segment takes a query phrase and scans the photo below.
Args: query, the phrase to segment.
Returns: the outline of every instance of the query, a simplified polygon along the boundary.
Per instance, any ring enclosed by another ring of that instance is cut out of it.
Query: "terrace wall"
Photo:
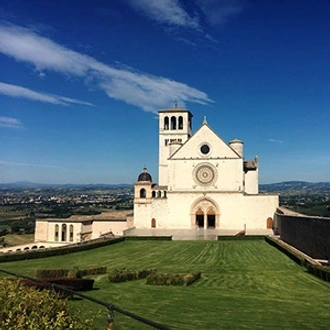
[[[330,218],[312,216],[308,216],[292,213],[282,208],[277,210],[275,217],[275,221],[274,226],[275,232],[279,234],[282,240],[310,256],[315,259],[321,259],[330,260]]]

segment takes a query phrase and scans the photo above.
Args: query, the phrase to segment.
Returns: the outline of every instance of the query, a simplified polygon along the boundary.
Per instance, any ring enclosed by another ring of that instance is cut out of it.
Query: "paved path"
[[[172,240],[217,240],[217,236],[233,236],[237,234],[239,230],[214,229],[203,229],[199,228],[199,229],[153,229],[131,229],[125,232],[124,236],[172,236]],[[247,235],[269,235],[273,234],[272,230],[266,230],[261,229],[259,230],[252,230],[247,232]]]

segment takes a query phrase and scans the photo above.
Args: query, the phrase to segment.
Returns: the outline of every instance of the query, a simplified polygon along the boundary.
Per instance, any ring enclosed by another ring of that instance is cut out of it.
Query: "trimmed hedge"
[[[21,280],[20,283],[28,286],[32,286],[37,288],[40,289],[48,288],[52,288],[51,284],[55,284],[63,286],[74,291],[88,291],[93,290],[94,279],[68,278],[45,278],[44,277],[43,282],[49,282],[47,283],[43,283],[36,281],[25,279]],[[61,291],[60,288],[59,291]]]
[[[137,271],[129,270],[124,268],[122,269],[116,270],[108,275],[108,281],[114,283],[123,282],[145,278],[151,274],[152,274],[156,273],[156,269],[138,270]]]
[[[217,236],[217,240],[263,240],[265,239],[265,235],[251,235],[233,236],[230,235],[226,236]]]
[[[61,298],[68,298],[71,294],[68,292],[59,287],[51,285],[53,284],[51,283],[43,283],[27,279],[22,279],[24,280],[19,280],[19,284],[24,286],[37,289],[39,291],[47,290],[50,291],[55,292]],[[64,287],[67,289],[73,290],[73,288],[66,286]]]
[[[68,277],[69,270],[61,269],[39,269],[35,270],[35,277],[38,278],[59,278]]]
[[[148,276],[146,280],[146,284],[153,285],[165,285],[182,286],[186,286],[190,285],[196,281],[201,278],[201,273],[196,273],[178,274],[156,273]]]
[[[35,270],[35,277],[38,278],[61,278],[65,277],[74,278],[80,278],[87,275],[92,275],[105,274],[107,271],[107,267],[92,267],[88,268],[82,269],[76,268],[72,269],[74,270],[58,269],[39,269]]]
[[[93,275],[106,274],[107,272],[107,267],[89,267],[84,269],[78,270],[80,276]]]
[[[128,240],[139,240],[137,241],[144,240],[149,240],[156,241],[154,240],[165,241],[170,241],[172,240],[172,236],[126,236],[125,239]]]

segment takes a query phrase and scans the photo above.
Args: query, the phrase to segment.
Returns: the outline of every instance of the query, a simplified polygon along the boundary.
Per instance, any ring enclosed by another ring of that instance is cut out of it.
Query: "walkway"
[[[222,229],[168,229],[134,229],[136,228],[125,231],[124,236],[172,236],[172,240],[217,240],[217,236],[235,236],[238,232],[238,230]],[[271,235],[273,234],[272,230],[268,229],[261,229],[257,230],[251,230],[246,233],[248,235]]]

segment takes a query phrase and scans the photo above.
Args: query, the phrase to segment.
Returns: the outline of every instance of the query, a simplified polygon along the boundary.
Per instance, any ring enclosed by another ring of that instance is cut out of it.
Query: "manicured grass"
[[[126,267],[133,270],[155,268],[160,272],[186,273],[202,272],[202,278],[189,287],[162,287],[146,285],[144,280],[121,283],[108,283],[107,274],[93,276],[96,290],[86,293],[93,297],[111,303],[142,316],[177,329],[330,329],[330,284],[310,275],[286,256],[262,240],[236,241],[228,241],[129,241],[88,251],[43,259],[2,263],[0,268],[32,276],[35,268],[61,268],[106,266],[109,272],[113,269]],[[100,311],[95,329],[105,329],[107,321],[105,309],[90,302],[77,299],[71,302],[72,306],[79,309],[83,318],[87,318]],[[115,312],[115,329],[149,329],[151,328]]]

